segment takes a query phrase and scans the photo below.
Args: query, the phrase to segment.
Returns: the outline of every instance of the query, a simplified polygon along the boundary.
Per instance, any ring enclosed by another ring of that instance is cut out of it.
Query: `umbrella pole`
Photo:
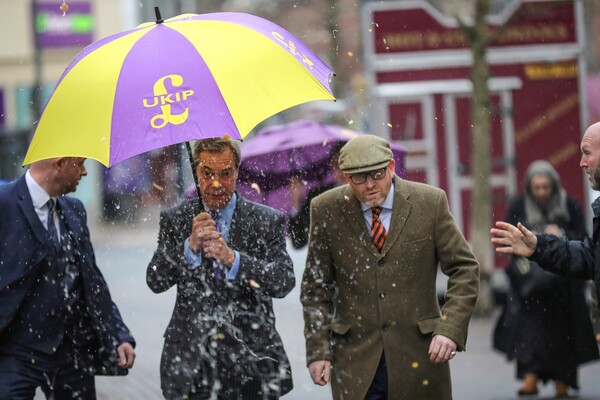
[[[191,147],[189,142],[186,142],[186,147],[188,154],[189,159],[192,170],[192,174],[194,179],[195,187],[198,195],[198,199],[200,207],[201,211],[202,210],[204,209],[200,192],[199,187],[198,177],[197,177],[195,165]]]

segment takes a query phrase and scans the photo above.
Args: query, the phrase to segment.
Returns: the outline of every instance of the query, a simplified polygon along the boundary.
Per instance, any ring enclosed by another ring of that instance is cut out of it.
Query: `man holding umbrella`
[[[26,174],[0,188],[0,399],[34,399],[36,387],[41,387],[49,399],[96,399],[94,374],[124,374],[134,363],[134,340],[111,299],[107,285],[97,267],[86,221],[86,212],[80,200],[63,195],[75,191],[82,176],[87,175],[83,157],[61,157],[34,162]]]
[[[188,199],[176,206],[161,213],[158,246],[147,269],[147,284],[155,293],[163,292],[176,285],[177,297],[173,315],[165,333],[165,341],[161,364],[161,384],[164,396],[168,399],[213,399],[277,399],[292,389],[291,368],[280,337],[275,328],[272,298],[283,298],[293,289],[295,282],[292,262],[287,252],[284,232],[285,220],[282,214],[270,208],[249,202],[235,192],[241,154],[239,142],[228,139],[205,139],[197,142],[194,149],[195,170],[199,183],[199,190],[205,209],[201,209],[198,199]]]

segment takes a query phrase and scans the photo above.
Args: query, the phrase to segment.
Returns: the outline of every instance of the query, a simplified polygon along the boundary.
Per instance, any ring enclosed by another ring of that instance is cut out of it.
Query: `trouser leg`
[[[382,354],[376,373],[367,393],[364,400],[387,400],[388,390],[388,382],[387,367],[385,358],[385,354]]]

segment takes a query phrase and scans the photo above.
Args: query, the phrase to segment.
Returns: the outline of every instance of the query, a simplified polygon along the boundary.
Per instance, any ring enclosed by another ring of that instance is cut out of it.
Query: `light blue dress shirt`
[[[395,182],[393,181],[388,194],[381,205],[382,211],[380,215],[380,219],[385,228],[387,232],[389,232],[391,221],[392,214],[394,193],[395,187]],[[366,204],[361,202],[361,207],[365,221],[368,232],[371,232],[372,222],[372,214],[371,207]]]
[[[227,243],[232,219],[234,213],[237,200],[237,195],[235,191],[232,197],[226,206],[218,211],[220,217],[218,221],[218,229],[222,234],[223,238]],[[189,238],[184,241],[184,252],[185,258],[191,269],[197,269],[202,263],[203,258],[202,256],[202,250],[196,254],[189,248]],[[224,266],[226,273],[226,279],[233,280],[236,278],[239,268],[240,260],[240,255],[237,250],[233,250],[235,255],[234,261],[231,267]]]

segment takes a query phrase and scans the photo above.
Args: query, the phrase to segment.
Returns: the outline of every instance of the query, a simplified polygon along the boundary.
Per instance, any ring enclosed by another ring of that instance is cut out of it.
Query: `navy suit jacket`
[[[0,346],[9,345],[2,340],[3,334],[17,314],[22,303],[30,294],[30,290],[37,279],[43,277],[44,269],[48,264],[48,259],[55,256],[55,250],[50,236],[37,215],[24,176],[14,181],[0,187],[0,305]],[[107,284],[96,264],[94,252],[90,239],[85,208],[78,199],[62,196],[57,199],[58,204],[64,215],[64,221],[75,250],[79,254],[83,295],[92,324],[97,354],[95,365],[96,373],[109,375],[122,374],[128,371],[117,366],[117,346],[126,341],[135,346],[135,341],[124,323],[116,306],[112,301]]]

